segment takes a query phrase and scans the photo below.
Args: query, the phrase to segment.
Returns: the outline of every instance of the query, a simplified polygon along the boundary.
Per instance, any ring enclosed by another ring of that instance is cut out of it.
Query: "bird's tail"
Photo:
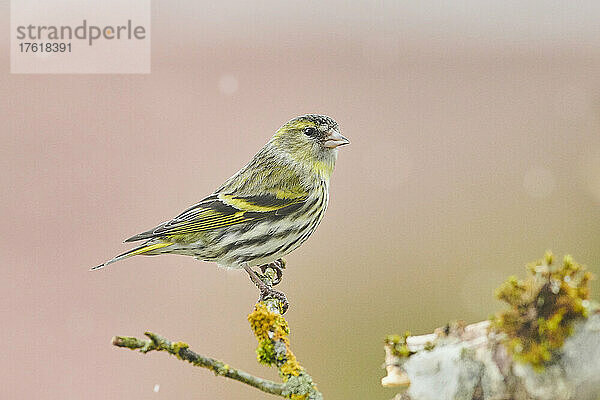
[[[140,246],[136,247],[109,260],[104,263],[90,269],[92,271],[100,269],[123,259],[131,257],[136,255],[143,254],[165,247],[169,246],[173,244],[172,242],[168,242],[152,243],[146,242]]]

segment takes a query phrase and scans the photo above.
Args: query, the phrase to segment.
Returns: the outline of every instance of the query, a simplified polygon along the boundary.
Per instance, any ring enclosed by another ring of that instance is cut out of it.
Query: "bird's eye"
[[[315,127],[306,127],[303,132],[308,136],[310,136],[312,137],[317,135],[318,131]]]

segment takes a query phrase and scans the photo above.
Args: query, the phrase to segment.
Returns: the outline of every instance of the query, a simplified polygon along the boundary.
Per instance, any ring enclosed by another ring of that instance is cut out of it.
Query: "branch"
[[[217,376],[221,376],[241,382],[265,392],[294,400],[323,400],[323,396],[317,389],[311,377],[298,362],[290,348],[288,324],[281,313],[283,306],[282,302],[276,299],[267,299],[256,304],[254,310],[248,317],[252,330],[258,341],[259,345],[256,350],[258,361],[265,365],[277,367],[283,383],[279,383],[264,379],[232,367],[221,361],[201,355],[189,349],[189,345],[182,342],[173,342],[157,334],[149,332],[144,333],[149,339],[139,339],[134,337],[116,336],[111,340],[114,346],[138,350],[143,353],[151,351],[165,351],[181,360],[187,361],[196,366],[206,368],[214,372]],[[276,278],[276,272],[272,269],[267,269],[265,273],[258,277],[270,287]]]
[[[281,395],[285,389],[285,385],[254,376],[246,372],[231,367],[221,361],[201,355],[189,349],[189,345],[182,342],[173,342],[157,334],[150,332],[144,334],[150,339],[140,339],[135,337],[117,336],[113,337],[112,344],[118,347],[128,348],[132,350],[140,349],[140,352],[145,353],[152,351],[165,351],[181,360],[187,361],[196,366],[208,369],[214,372],[216,376],[221,376],[241,382],[256,388],[264,392],[277,395]]]
[[[464,399],[489,400],[493,399],[578,400],[597,400],[600,389],[600,314],[596,314],[576,326],[574,335],[565,341],[559,360],[542,371],[537,371],[531,365],[515,362],[495,334],[488,332],[489,320],[466,326],[458,324],[450,328],[450,334],[444,333],[444,328],[433,334],[406,337],[406,343],[411,355],[407,358],[397,355],[389,344],[385,346],[387,376],[382,379],[382,386],[399,388],[404,392],[396,396],[397,400],[429,400]]]
[[[551,254],[547,254],[544,260],[530,264],[528,278],[520,281],[512,277],[498,289],[497,296],[509,304],[510,308],[499,313],[490,320],[468,325],[463,322],[451,323],[428,335],[412,336],[407,333],[402,336],[394,335],[387,338],[385,347],[387,376],[382,379],[382,386],[401,388],[402,392],[395,397],[400,400],[597,400],[600,392],[600,313],[597,307],[588,300],[589,295],[588,282],[591,275],[567,256],[561,266],[554,266]]]

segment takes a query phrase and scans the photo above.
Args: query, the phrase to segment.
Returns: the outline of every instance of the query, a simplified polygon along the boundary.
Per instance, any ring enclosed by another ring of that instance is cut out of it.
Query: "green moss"
[[[259,363],[267,365],[272,365],[276,363],[276,355],[273,342],[268,339],[259,342],[259,345],[256,350],[257,356]]]
[[[406,342],[406,339],[410,336],[410,332],[406,331],[403,335],[388,335],[384,342],[391,348],[394,355],[398,357],[409,357],[416,352],[410,351]]]
[[[492,318],[492,329],[504,336],[504,345],[516,360],[532,365],[536,370],[543,370],[546,365],[554,361],[565,340],[573,333],[573,323],[588,316],[588,309],[584,305],[589,303],[589,282],[591,275],[583,266],[577,263],[569,256],[565,256],[561,265],[554,265],[554,256],[549,251],[542,259],[527,265],[528,275],[523,281],[512,276],[497,289],[496,296],[508,304],[510,308],[499,313]]]

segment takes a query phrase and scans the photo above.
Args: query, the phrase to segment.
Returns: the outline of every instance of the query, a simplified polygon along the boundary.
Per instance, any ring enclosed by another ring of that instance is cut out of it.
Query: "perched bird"
[[[115,262],[136,255],[156,255],[168,253],[192,256],[200,260],[216,262],[220,266],[232,268],[244,268],[261,291],[261,298],[272,296],[280,298],[287,303],[283,294],[268,287],[259,279],[251,268],[255,266],[275,268],[280,279],[281,258],[300,246],[316,229],[323,217],[329,198],[329,182],[337,157],[338,147],[350,142],[340,134],[338,124],[331,118],[323,115],[309,114],[292,119],[283,125],[249,163],[210,195],[169,221],[163,223],[152,229],[128,238],[125,242],[145,241],[140,245],[92,269],[97,270]]]

